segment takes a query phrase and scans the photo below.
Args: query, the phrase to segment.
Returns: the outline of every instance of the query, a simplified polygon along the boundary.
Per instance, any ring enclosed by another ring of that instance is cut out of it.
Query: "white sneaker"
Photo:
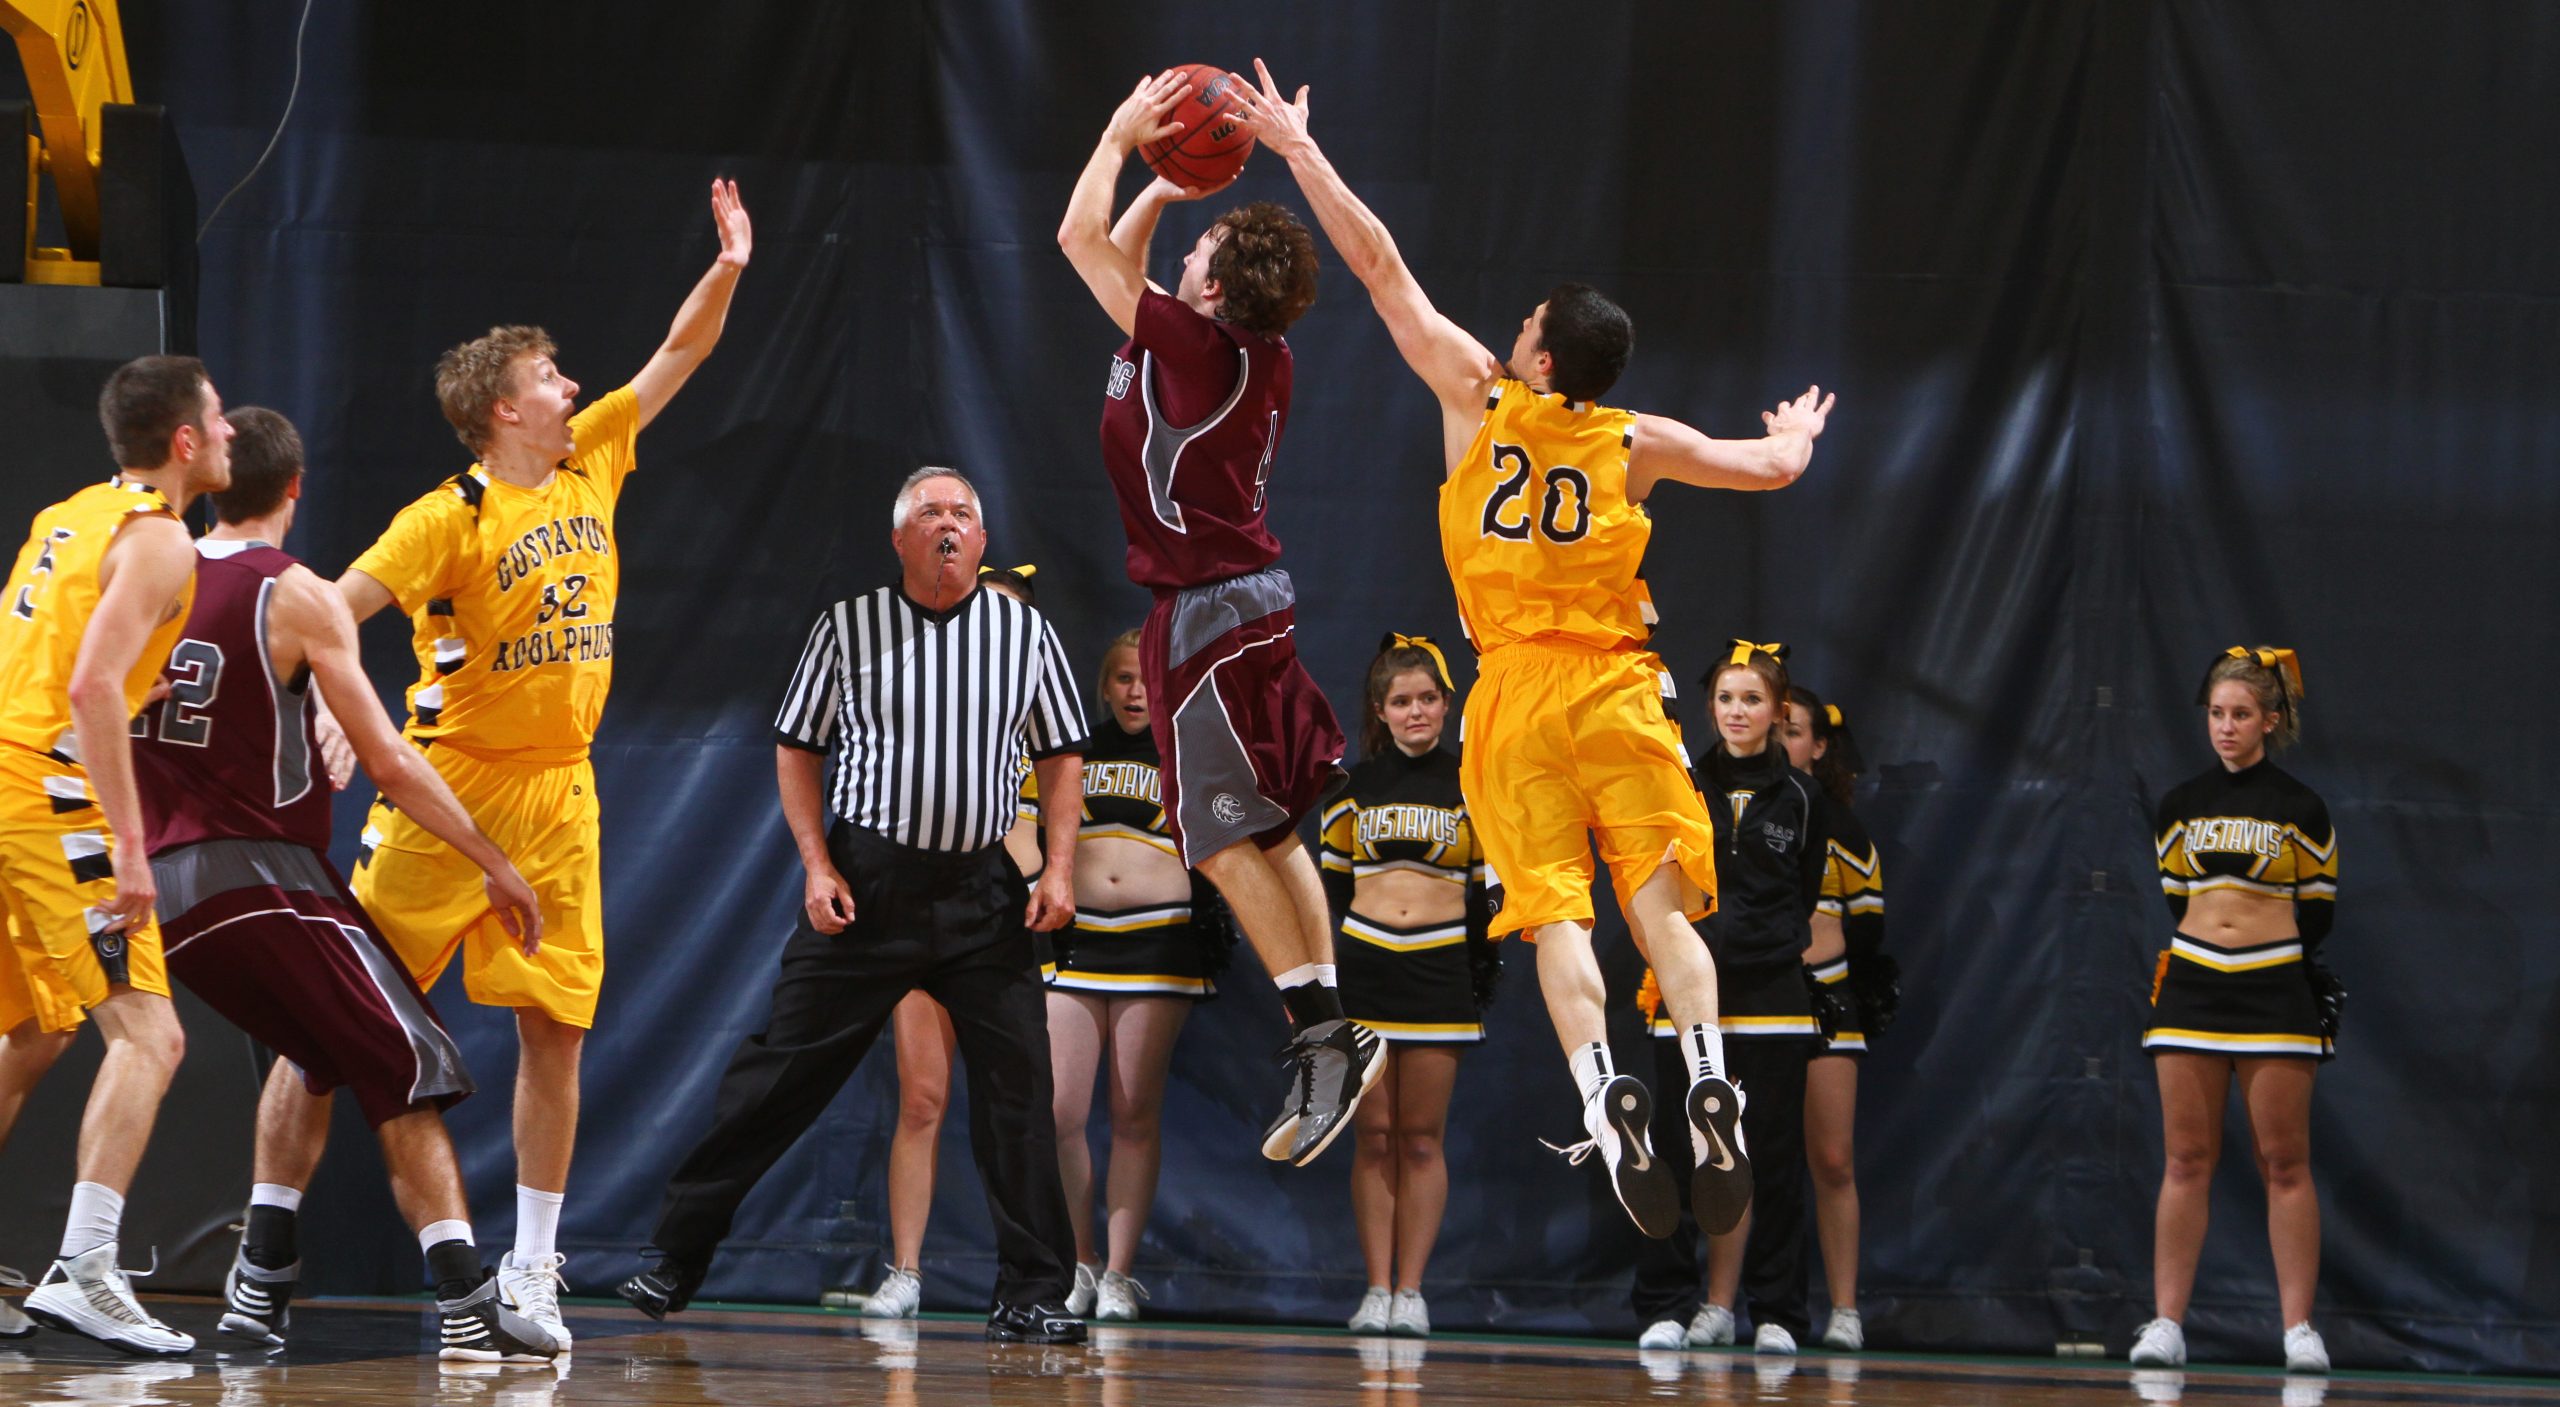
[[[2177,1321],[2165,1318],[2156,1318],[2142,1325],[2127,1360],[2133,1365],[2141,1367],[2178,1367],[2185,1365],[2187,1353],[2181,1325]]]
[[[2186,1374],[2177,1369],[2138,1369],[2130,1374],[2131,1384],[2138,1398],[2157,1407],[2175,1407],[2183,1401]]]
[[[1388,1332],[1394,1297],[1386,1286],[1373,1285],[1368,1288],[1354,1313],[1347,1322],[1347,1329],[1354,1334],[1381,1335]]]
[[[1074,1267],[1072,1287],[1065,1303],[1069,1314],[1078,1318],[1089,1318],[1094,1310],[1098,1280],[1096,1268],[1079,1261]]]
[[[15,1305],[0,1298],[0,1339],[16,1339],[33,1335],[37,1326]],[[9,1267],[0,1267],[0,1289],[24,1290],[32,1288],[21,1272]]]
[[[1430,1323],[1425,1300],[1418,1290],[1396,1292],[1392,1300],[1388,1328],[1391,1334],[1409,1338],[1427,1338],[1430,1333]]]
[[[1640,1350],[1671,1350],[1683,1348],[1686,1344],[1686,1330],[1677,1320],[1658,1320],[1647,1326],[1640,1334],[1637,1342]]]
[[[1139,1318],[1137,1300],[1151,1298],[1144,1286],[1132,1278],[1118,1272],[1106,1270],[1097,1282],[1093,1318],[1096,1322],[1133,1322]]]
[[[1793,1335],[1783,1326],[1772,1322],[1759,1324],[1756,1329],[1754,1343],[1754,1353],[1773,1355],[1794,1356],[1799,1350]]]
[[[920,1302],[920,1273],[916,1270],[892,1268],[872,1294],[864,1302],[862,1313],[866,1319],[912,1319],[917,1315]]]
[[[136,1356],[167,1357],[185,1354],[195,1347],[195,1339],[156,1320],[140,1307],[130,1288],[130,1273],[116,1267],[116,1244],[111,1242],[69,1259],[55,1261],[43,1281],[26,1296],[22,1307],[27,1317],[40,1324],[93,1338]]]
[[[557,1341],[559,1354],[570,1353],[573,1338],[561,1317],[557,1296],[566,1284],[561,1272],[566,1256],[558,1252],[525,1260],[512,1250],[503,1257],[497,1275],[501,1302],[525,1319],[548,1330]]]
[[[1672,1335],[1672,1347],[1639,1347],[1638,1358],[1640,1368],[1654,1385],[1661,1387],[1675,1386],[1688,1365],[1688,1356],[1677,1348],[1682,1327],[1674,1321],[1660,1321],[1650,1328],[1668,1328]]]
[[[2322,1336],[2306,1320],[2287,1329],[2283,1337],[2287,1373],[2326,1374],[2332,1369]]]
[[[1689,1347],[1729,1346],[1735,1342],[1735,1319],[1730,1309],[1708,1303],[1700,1309],[1687,1326],[1686,1341]]]
[[[1855,1352],[1864,1349],[1862,1313],[1855,1308],[1832,1310],[1821,1341],[1826,1348],[1842,1351]]]

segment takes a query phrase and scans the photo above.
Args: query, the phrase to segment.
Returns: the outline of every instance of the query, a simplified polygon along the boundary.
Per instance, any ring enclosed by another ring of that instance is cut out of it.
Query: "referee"
[[[1047,1025],[1030,935],[1072,919],[1078,807],[1044,803],[1045,871],[1031,893],[1001,843],[1015,816],[1016,762],[1028,750],[1043,799],[1079,797],[1085,711],[1054,629],[1029,605],[977,586],[985,535],[975,491],[956,471],[926,467],[901,485],[892,519],[901,583],[828,606],[814,625],[776,720],[778,789],[807,874],[802,917],[784,948],[767,1028],[741,1044],[720,1081],[712,1126],[674,1174],[652,1239],[661,1263],[621,1286],[623,1297],[657,1319],[688,1304],[746,1194],[836,1095],[908,991],[922,988],[948,1010],[967,1066],[972,1142],[995,1228],[999,1266],[987,1336],[1017,1342],[1082,1342],[1086,1327],[1066,1309],[1073,1245],[1055,1143]],[[833,752],[832,829],[821,825],[820,764]]]

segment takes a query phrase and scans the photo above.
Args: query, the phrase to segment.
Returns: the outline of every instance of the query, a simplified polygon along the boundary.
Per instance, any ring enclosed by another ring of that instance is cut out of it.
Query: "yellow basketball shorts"
[[[590,763],[537,764],[485,761],[434,745],[426,754],[484,833],[512,860],[540,900],[544,927],[539,953],[528,959],[489,907],[480,868],[380,798],[368,814],[352,890],[423,990],[432,987],[457,955],[461,955],[466,995],[482,1005],[537,1008],[558,1022],[582,1028],[591,1027],[604,971],[599,811]]]
[[[1490,931],[1496,937],[1556,922],[1592,922],[1593,838],[1622,910],[1666,858],[1677,864],[1684,882],[1682,908],[1693,920],[1712,910],[1714,889],[1712,822],[1691,776],[1676,728],[1663,708],[1659,657],[1640,650],[1602,651],[1529,642],[1504,647],[1482,657],[1478,681],[1465,703],[1461,779],[1471,822],[1500,889],[1501,901]]]
[[[150,917],[121,933],[96,932],[94,908],[113,898],[112,850],[124,841],[110,835],[82,768],[51,756],[0,744],[0,910],[5,910],[8,953],[0,962],[0,1032],[13,1029],[32,1018],[45,1033],[72,1030],[119,985],[165,997],[170,993],[157,922]]]

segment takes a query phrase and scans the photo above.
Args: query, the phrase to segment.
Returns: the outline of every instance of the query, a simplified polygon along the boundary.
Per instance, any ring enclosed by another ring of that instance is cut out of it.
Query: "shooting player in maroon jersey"
[[[1171,113],[1185,91],[1184,79],[1142,80],[1114,114],[1076,187],[1058,237],[1063,251],[1127,339],[1112,359],[1102,419],[1103,456],[1127,535],[1129,576],[1156,594],[1141,637],[1140,662],[1161,762],[1162,801],[1184,861],[1214,882],[1278,986],[1295,1026],[1289,1098],[1264,1138],[1264,1155],[1304,1165],[1349,1124],[1359,1098],[1383,1066],[1384,1046],[1373,1032],[1345,1019],[1335,987],[1330,916],[1316,867],[1295,830],[1336,776],[1346,743],[1331,708],[1296,658],[1293,589],[1265,518],[1267,484],[1290,404],[1293,362],[1284,332],[1315,300],[1313,237],[1286,208],[1265,202],[1238,207],[1213,222],[1184,257],[1177,289],[1169,294],[1144,276],[1147,247],[1164,206],[1208,194],[1155,179],[1114,225],[1114,185],[1131,149],[1180,128]]]
[[[504,1307],[472,1241],[460,1177],[440,1109],[473,1089],[456,1047],[328,859],[332,791],[316,734],[315,685],[382,794],[484,868],[490,905],[530,951],[540,943],[539,907],[526,881],[474,824],[434,769],[394,731],[361,667],[351,615],[331,586],[278,548],[300,497],[302,445],[284,416],[255,408],[236,411],[232,486],[214,497],[218,525],[198,545],[196,600],[168,666],[169,692],[139,715],[134,752],[170,970],[216,1010],[281,1056],[267,1080],[247,1228],[227,1284],[222,1332],[281,1347],[299,1270],[294,1213],[313,1169],[270,1136],[275,1098],[301,1082],[317,1094],[347,1084],[380,1137],[395,1198],[420,1240],[442,1312],[441,1356],[476,1361],[551,1359],[561,1348],[555,1335]]]

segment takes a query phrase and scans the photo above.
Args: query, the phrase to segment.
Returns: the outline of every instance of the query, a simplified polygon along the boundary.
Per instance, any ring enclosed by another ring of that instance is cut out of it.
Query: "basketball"
[[[1185,126],[1164,140],[1142,144],[1139,152],[1155,173],[1184,188],[1207,190],[1220,185],[1237,175],[1256,142],[1244,120],[1239,95],[1248,81],[1240,75],[1208,64],[1190,64],[1168,71],[1187,80],[1187,87],[1169,116]]]

